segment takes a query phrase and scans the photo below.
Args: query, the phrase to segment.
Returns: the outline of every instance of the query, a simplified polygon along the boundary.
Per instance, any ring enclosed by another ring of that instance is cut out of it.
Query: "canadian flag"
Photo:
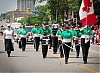
[[[81,6],[79,12],[80,19],[82,23],[82,25],[83,27],[87,25],[93,25],[97,23],[97,21],[96,17],[94,13],[93,5],[93,1],[91,0],[82,0]]]

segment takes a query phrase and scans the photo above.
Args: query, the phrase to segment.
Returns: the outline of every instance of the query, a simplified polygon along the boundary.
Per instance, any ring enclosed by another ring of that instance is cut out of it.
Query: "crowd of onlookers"
[[[91,25],[92,33],[91,42],[94,46],[94,44],[98,44],[99,46],[100,42],[100,25],[93,25],[92,27]]]

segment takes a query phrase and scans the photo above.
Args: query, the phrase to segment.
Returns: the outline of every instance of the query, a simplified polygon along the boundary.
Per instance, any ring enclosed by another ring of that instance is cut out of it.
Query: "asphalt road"
[[[45,73],[51,72],[49,73],[57,73],[55,72],[64,73],[100,73],[100,49],[98,45],[91,45],[91,47],[89,51],[88,63],[86,64],[83,63],[82,56],[82,52],[80,52],[80,57],[78,58],[76,58],[76,53],[74,48],[74,52],[70,52],[70,54],[69,63],[67,64],[64,63],[64,58],[60,58],[59,55],[59,51],[57,54],[53,54],[52,49],[49,49],[48,52],[47,58],[43,59],[42,56],[41,49],[41,45],[39,50],[38,52],[34,51],[36,50],[34,49],[32,44],[27,44],[26,49],[26,51],[24,52],[21,51],[21,49],[19,49],[17,44],[15,42],[14,47],[15,51],[11,53],[11,57],[7,57],[7,55],[5,51],[4,50],[4,46],[2,41],[2,37],[0,37],[0,73],[9,73],[7,72],[12,73],[38,73],[42,72],[42,73],[46,72]]]

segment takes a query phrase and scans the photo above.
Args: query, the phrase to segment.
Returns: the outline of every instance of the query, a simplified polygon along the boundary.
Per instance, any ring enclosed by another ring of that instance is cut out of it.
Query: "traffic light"
[[[31,14],[30,13],[31,9],[29,8],[27,8],[27,13]]]
[[[69,2],[70,2],[70,0],[66,0]]]

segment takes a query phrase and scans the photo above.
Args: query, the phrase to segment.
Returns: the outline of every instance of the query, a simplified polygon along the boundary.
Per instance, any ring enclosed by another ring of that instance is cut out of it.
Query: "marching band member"
[[[49,37],[50,41],[50,44],[49,49],[51,49],[52,45],[52,27],[50,27],[50,24],[48,28],[50,29],[51,33]]]
[[[72,40],[73,42],[72,35],[72,34],[69,30],[69,26],[67,26],[65,27],[66,31],[63,31],[61,35],[61,39],[63,46],[65,58],[65,64],[69,63],[68,62],[69,55],[71,47],[71,44],[73,44]]]
[[[81,36],[81,44],[83,56],[84,65],[85,64],[87,63],[88,52],[90,47],[90,41],[92,33],[91,29],[90,28],[88,24],[87,27],[81,30],[82,35]]]
[[[79,39],[80,41],[81,33],[79,27],[76,27],[75,34],[75,39],[74,37],[75,42],[76,54],[76,58],[80,57],[79,56],[80,50],[80,44]]]
[[[21,38],[21,42],[22,52],[26,51],[25,50],[26,44],[26,35],[28,32],[26,28],[25,29],[25,25],[22,25],[22,29],[19,31],[19,35]]]
[[[42,25],[44,26],[40,28],[40,33],[39,33],[43,38],[40,40],[44,39],[48,39],[48,35],[49,36],[51,32],[49,28],[46,27],[46,23],[44,22]],[[48,49],[48,45],[42,45],[42,50],[43,58],[45,58],[47,54]]]
[[[60,56],[61,58],[64,57],[62,45],[61,46],[62,43],[60,39],[62,33],[65,29],[65,26],[62,24],[60,29],[57,31],[56,36],[58,36],[58,45],[60,52]]]
[[[20,27],[17,31],[17,40],[20,50],[21,48],[21,43],[19,35],[21,35],[19,33],[22,27],[20,25]]]
[[[10,24],[7,24],[8,27],[7,30],[6,29],[3,33],[3,41],[5,45],[5,52],[6,50],[9,58],[12,50],[13,52],[14,50],[13,46],[14,40],[14,33],[12,29],[11,28]]]
[[[31,31],[33,37],[34,35],[34,42],[36,51],[38,51],[39,47],[40,38],[39,33],[40,30],[39,29],[38,24],[35,24],[35,29],[34,27]]]
[[[75,35],[74,25],[73,27],[72,25],[70,30],[69,30],[72,34],[72,36],[76,36]],[[72,49],[74,45],[74,43],[70,46],[72,46]],[[71,52],[73,52],[73,49],[72,50],[71,48]],[[73,38],[73,43],[74,41],[74,37]]]
[[[56,35],[57,31],[59,28],[59,24],[55,23],[53,24],[52,25],[52,42],[53,54],[56,54],[58,49],[58,37]]]

